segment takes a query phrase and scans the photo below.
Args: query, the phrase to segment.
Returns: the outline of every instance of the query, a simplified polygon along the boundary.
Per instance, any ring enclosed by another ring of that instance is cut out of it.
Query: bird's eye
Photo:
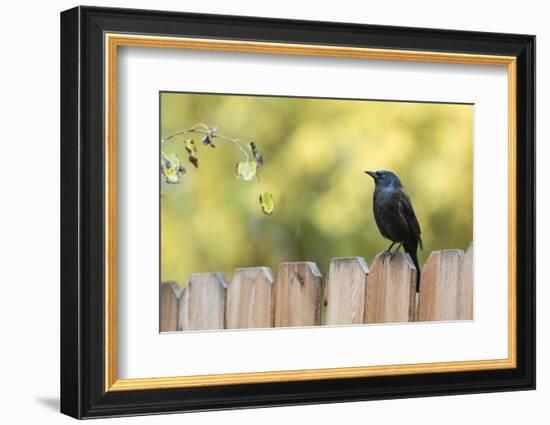
[[[384,173],[377,173],[377,174],[380,179],[384,179],[386,177]]]

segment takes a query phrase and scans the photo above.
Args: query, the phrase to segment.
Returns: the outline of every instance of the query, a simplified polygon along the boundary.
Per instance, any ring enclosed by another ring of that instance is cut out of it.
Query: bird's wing
[[[397,190],[400,192],[398,197],[399,201],[399,213],[404,221],[406,222],[408,227],[411,234],[419,243],[421,250],[422,248],[421,231],[420,226],[414,212],[410,198],[406,192],[401,188]]]

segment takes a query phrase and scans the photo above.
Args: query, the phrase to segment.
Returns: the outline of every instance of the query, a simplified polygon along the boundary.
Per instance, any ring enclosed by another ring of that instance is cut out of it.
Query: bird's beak
[[[376,172],[372,171],[365,171],[365,173],[372,177],[372,178],[376,180]]]

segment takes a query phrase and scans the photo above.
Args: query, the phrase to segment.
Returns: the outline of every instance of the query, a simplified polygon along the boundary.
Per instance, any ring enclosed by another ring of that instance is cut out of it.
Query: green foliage
[[[200,157],[200,169],[190,170],[175,184],[169,184],[163,170],[161,208],[161,272],[163,280],[174,280],[183,285],[190,272],[223,271],[230,276],[235,268],[263,265],[276,269],[282,261],[315,261],[325,275],[332,257],[364,256],[369,264],[376,253],[386,248],[388,242],[378,233],[372,212],[373,181],[362,172],[368,169],[390,169],[398,174],[411,198],[422,229],[424,250],[418,253],[422,265],[431,251],[449,248],[466,248],[472,239],[473,207],[473,106],[417,103],[205,95],[167,93],[161,96],[161,134],[164,138],[163,149],[183,159],[191,155],[182,139],[194,139],[196,159]],[[235,164],[255,160],[259,176],[251,181],[236,178]],[[166,140],[167,136],[202,122],[219,128],[199,127],[196,132]],[[239,148],[217,136],[232,135],[258,144],[241,142]],[[278,202],[274,213],[268,217],[269,203],[266,193]],[[201,144],[207,132],[217,149],[208,149]]]

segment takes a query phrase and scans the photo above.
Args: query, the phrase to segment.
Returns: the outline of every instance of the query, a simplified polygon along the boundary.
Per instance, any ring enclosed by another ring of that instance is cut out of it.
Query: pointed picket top
[[[197,273],[191,274],[187,283],[180,297],[179,314],[179,331],[225,329],[225,294],[228,284],[224,274],[219,272],[213,273]]]
[[[227,289],[226,298],[226,329],[251,328],[268,328],[273,327],[273,316],[272,289],[274,282],[273,274],[270,268],[266,267],[252,267],[248,268],[240,268],[236,269]]]
[[[326,308],[325,325],[361,324],[364,320],[367,280],[369,269],[363,257],[345,257],[343,258],[335,258],[331,260],[329,271],[325,287],[325,302]]]
[[[314,326],[320,324],[321,300],[321,284],[322,276],[316,264],[312,262],[288,262],[280,264],[277,275],[274,287],[274,327],[280,327],[303,326]]]
[[[432,252],[425,265],[422,272],[419,296],[418,321],[425,321],[459,320],[460,316],[459,312],[460,274],[464,258],[464,251],[457,249]]]
[[[371,266],[367,287],[365,318],[366,323],[406,322],[414,320],[416,285],[416,269],[408,254],[397,253],[393,257],[389,254],[380,253],[375,258]]]

